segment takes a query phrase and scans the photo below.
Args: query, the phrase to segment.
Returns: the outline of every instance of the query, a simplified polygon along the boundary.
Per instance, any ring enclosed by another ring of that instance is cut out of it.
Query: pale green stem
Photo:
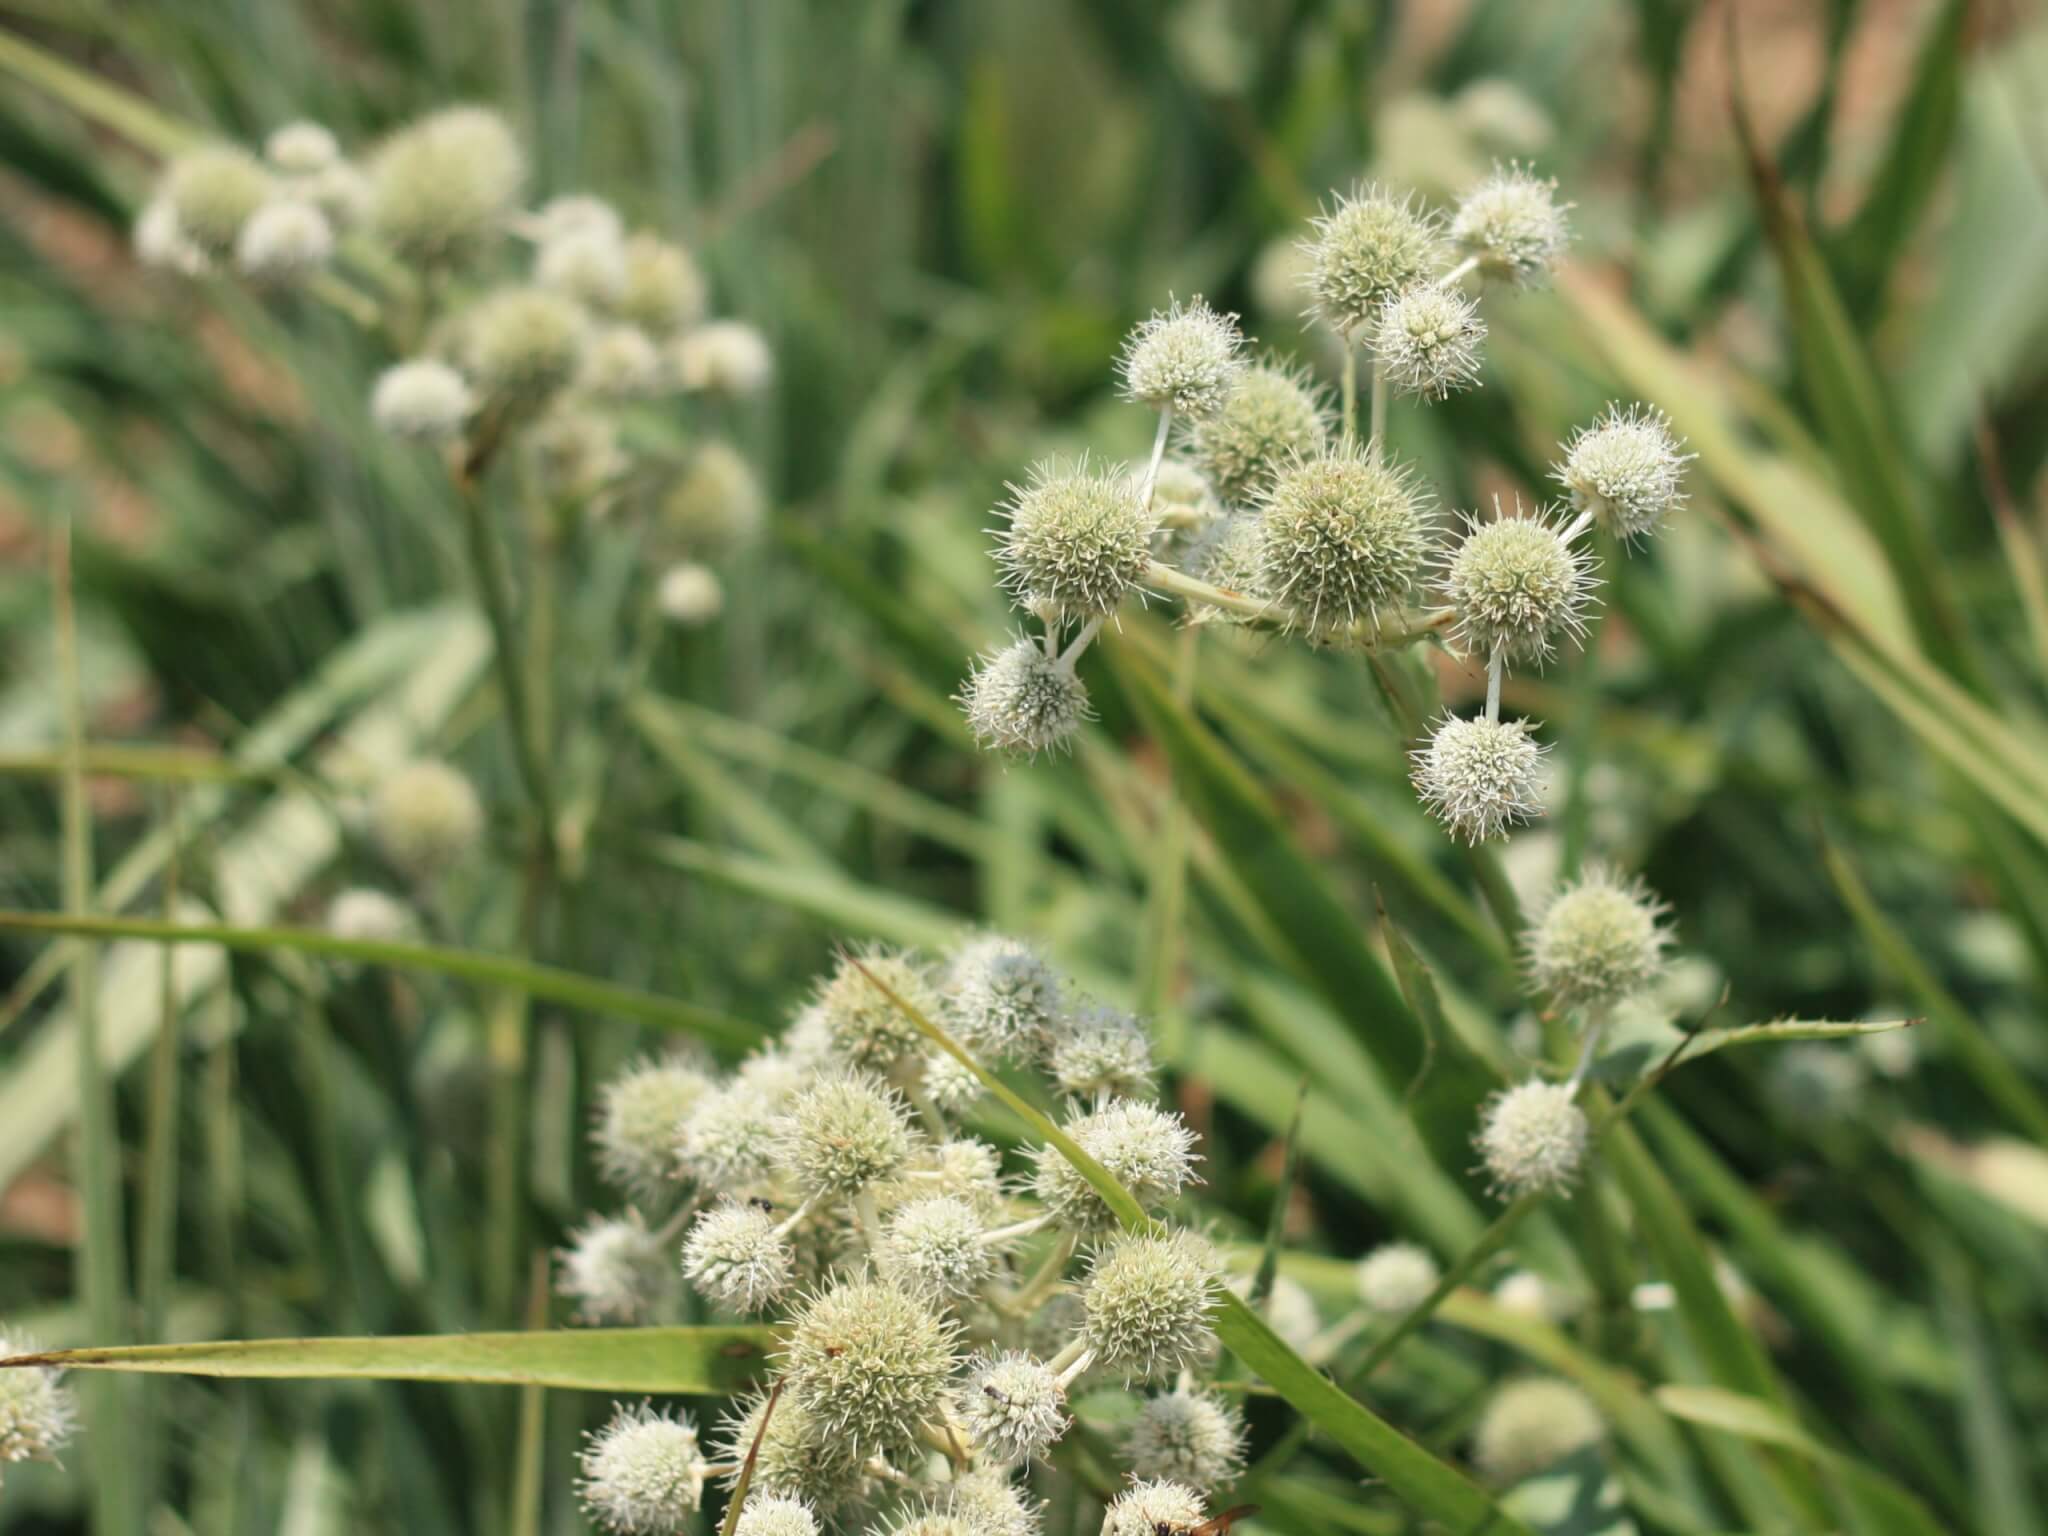
[[[1251,618],[1268,620],[1277,624],[1284,623],[1287,616],[1284,610],[1273,604],[1219,588],[1157,561],[1148,562],[1142,579],[1145,585],[1180,597],[1197,601]]]
[[[1468,255],[1439,280],[1445,286],[1454,286],[1479,267],[1479,260],[1477,256]]]
[[[818,1192],[808,1197],[782,1222],[774,1230],[774,1235],[779,1238],[786,1238],[799,1224],[810,1216],[825,1199],[824,1192]]]
[[[1004,1301],[999,1309],[1012,1316],[1023,1317],[1032,1314],[1056,1288],[1078,1244],[1077,1235],[1069,1233],[1062,1236],[1054,1245],[1039,1268],[1014,1295]]]
[[[1094,1363],[1095,1353],[1092,1349],[1084,1348],[1056,1375],[1057,1384],[1063,1391]]]
[[[1563,542],[1569,544],[1590,527],[1594,520],[1594,513],[1590,510],[1584,510],[1579,513],[1572,523],[1568,525],[1561,536]]]
[[[1052,1217],[1046,1213],[1005,1226],[985,1231],[977,1238],[978,1245],[994,1246],[1030,1235],[1041,1230],[1052,1221]]]
[[[1504,647],[1496,645],[1489,660],[1485,717],[1490,722],[1498,721],[1500,700],[1504,669]]]
[[[1371,383],[1369,457],[1374,464],[1381,462],[1384,452],[1383,445],[1388,403],[1388,384],[1384,362],[1375,355],[1372,368]]]
[[[1085,1336],[1076,1335],[1047,1363],[1048,1368],[1057,1373],[1063,1371],[1075,1361],[1087,1354],[1087,1346]]]
[[[1174,412],[1169,407],[1161,411],[1159,421],[1141,494],[1142,507],[1146,513],[1150,512]]]

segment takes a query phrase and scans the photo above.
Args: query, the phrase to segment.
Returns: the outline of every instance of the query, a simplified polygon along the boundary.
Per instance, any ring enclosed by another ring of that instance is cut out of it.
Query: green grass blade
[[[765,1375],[775,1335],[760,1325],[580,1329],[409,1336],[273,1339],[56,1351],[0,1361],[0,1367],[53,1366],[67,1370],[131,1372],[241,1378],[360,1379],[485,1383],[624,1393],[727,1395]]]

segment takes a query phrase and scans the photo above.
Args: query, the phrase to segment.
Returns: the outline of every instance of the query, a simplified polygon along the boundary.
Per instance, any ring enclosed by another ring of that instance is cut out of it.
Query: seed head
[[[77,1409],[72,1393],[61,1385],[61,1371],[44,1367],[21,1367],[0,1371],[0,1465],[29,1460],[52,1461],[77,1430]],[[36,1353],[39,1347],[27,1338],[0,1333],[0,1358]]]
[[[1283,468],[1260,503],[1259,589],[1284,606],[1297,624],[1313,637],[1324,638],[1406,597],[1420,571],[1429,544],[1423,506],[1406,474],[1365,458],[1349,442]]]
[[[907,952],[877,948],[858,957],[843,956],[817,996],[816,1003],[836,1056],[853,1067],[886,1073],[898,1060],[922,1052],[926,1038],[889,994],[893,993],[929,1020],[940,1021],[946,1016],[943,1001],[924,967]]]
[[[244,226],[269,198],[273,188],[272,177],[257,158],[236,146],[216,145],[190,151],[170,163],[160,194],[172,211],[178,232],[211,261],[225,260],[233,250]]]
[[[137,259],[147,266],[191,277],[203,275],[213,265],[205,251],[185,234],[169,198],[161,193],[149,201],[139,213],[133,231],[133,244]]]
[[[1190,574],[1221,589],[1248,598],[1267,599],[1263,566],[1265,531],[1263,516],[1253,510],[1225,513],[1206,524],[1189,542],[1184,562]],[[1246,618],[1225,608],[1196,604],[1196,616],[1203,623],[1243,624]]]
[[[614,306],[625,291],[626,276],[624,250],[619,236],[593,222],[578,222],[564,232],[549,235],[538,248],[534,269],[534,282],[589,307],[600,308]]]
[[[1425,283],[1393,297],[1377,311],[1371,327],[1370,345],[1395,390],[1437,401],[1478,382],[1481,348],[1487,332],[1476,301],[1458,290],[1440,283]]]
[[[326,215],[311,201],[289,199],[265,203],[244,222],[234,247],[238,267],[253,279],[281,283],[290,281],[324,265],[333,251],[334,235]]]
[[[724,606],[723,588],[716,574],[707,566],[693,562],[683,562],[672,566],[663,572],[657,587],[656,601],[662,617],[683,628],[703,627],[718,618]]]
[[[865,1458],[912,1442],[920,1426],[940,1416],[956,1361],[955,1342],[958,1329],[926,1303],[883,1281],[862,1278],[842,1280],[810,1299],[794,1321],[782,1357],[789,1393],[810,1413],[816,1432],[838,1439]]]
[[[382,783],[371,806],[371,822],[376,839],[389,861],[415,879],[426,880],[441,874],[469,853],[481,836],[484,812],[468,779],[444,762],[422,759],[400,768]]]
[[[1071,1424],[1065,1409],[1066,1395],[1053,1371],[1037,1357],[1018,1350],[982,1357],[973,1365],[960,1397],[961,1419],[971,1435],[977,1456],[987,1456],[1006,1465],[1029,1462],[1044,1456]]]
[[[1038,1506],[1027,1504],[1024,1493],[1012,1482],[1007,1469],[986,1467],[955,1476],[943,1491],[944,1506],[966,1526],[966,1536],[1039,1536],[1041,1522]]]
[[[1028,1060],[1044,1052],[1064,1016],[1065,991],[1061,976],[1030,945],[995,933],[973,938],[956,951],[947,963],[943,982],[951,1016],[960,1039],[973,1050],[1004,1060]]]
[[[519,408],[530,408],[544,401],[574,378],[588,329],[581,308],[561,294],[540,287],[515,287],[498,290],[478,302],[465,318],[463,344],[465,367],[486,393]]]
[[[707,393],[734,399],[752,398],[763,392],[774,378],[774,356],[766,339],[755,326],[731,320],[700,324],[678,337],[670,349],[669,360],[677,382],[684,391]]]
[[[658,392],[662,378],[660,357],[654,345],[640,329],[629,325],[612,325],[597,331],[583,351],[577,380],[581,388],[600,400],[615,401],[644,397]]]
[[[577,1314],[584,1322],[632,1324],[645,1321],[655,1304],[667,1293],[673,1274],[664,1248],[635,1211],[624,1218],[595,1217],[571,1233],[569,1246],[557,1251],[556,1292],[576,1303]]]
[[[1083,1294],[1085,1336],[1100,1368],[1133,1379],[1158,1379],[1193,1364],[1211,1348],[1215,1338],[1211,1319],[1221,1285],[1219,1259],[1207,1241],[1190,1232],[1178,1231],[1166,1236],[1119,1234],[1094,1259]]]
[[[311,176],[336,164],[340,158],[339,146],[332,132],[318,123],[302,120],[284,125],[273,131],[265,142],[265,155],[271,165],[284,174],[295,177]]]
[[[1554,477],[1568,490],[1574,510],[1593,513],[1599,522],[1628,545],[1657,531],[1668,515],[1682,508],[1687,498],[1683,483],[1684,467],[1695,455],[1685,452],[1672,434],[1668,419],[1657,409],[1638,405],[1625,410],[1614,405],[1590,428],[1580,429],[1566,446],[1566,461],[1554,470]]]
[[[1639,879],[1625,879],[1595,863],[1555,894],[1525,938],[1532,980],[1560,1007],[1574,1010],[1603,1007],[1645,988],[1662,972],[1669,933],[1660,922],[1666,910]]]
[[[1513,1484],[1604,1438],[1606,1430],[1598,1409],[1580,1389],[1560,1379],[1528,1378],[1503,1385],[1488,1403],[1474,1433],[1474,1459],[1487,1479],[1502,1486]]]
[[[421,357],[394,365],[380,374],[373,389],[370,404],[372,418],[380,428],[396,436],[428,442],[445,441],[458,435],[475,406],[474,397],[460,374],[441,360]]]
[[[1285,464],[1321,451],[1329,435],[1328,412],[1320,395],[1300,373],[1268,362],[1246,369],[1216,415],[1195,422],[1185,438],[1188,455],[1227,504],[1241,507],[1250,504]]]
[[[1567,1192],[1576,1179],[1586,1153],[1590,1131],[1570,1086],[1531,1079],[1494,1096],[1486,1109],[1476,1141],[1494,1189],[1504,1198],[1513,1199],[1530,1192]]]
[[[1084,1004],[1056,1030],[1046,1063],[1061,1092],[1073,1098],[1096,1101],[1109,1097],[1137,1099],[1151,1095],[1154,1087],[1154,1065],[1149,1034],[1137,1017],[1101,1003]]]
[[[997,1248],[982,1241],[983,1215],[970,1202],[954,1196],[936,1195],[912,1200],[890,1214],[875,1248],[876,1269],[882,1279],[939,1305],[951,1305],[970,1297],[993,1273]]]
[[[1235,314],[1220,314],[1198,296],[1184,308],[1176,301],[1164,312],[1156,312],[1132,331],[1118,364],[1127,400],[1197,420],[1217,413],[1244,370],[1243,341]]]
[[[645,232],[631,236],[624,246],[625,283],[616,307],[620,316],[659,338],[701,319],[706,301],[706,283],[694,260],[682,247]]]
[[[957,1116],[981,1098],[985,1090],[982,1082],[973,1070],[949,1052],[935,1048],[924,1055],[919,1078],[920,1091],[925,1101],[934,1109],[944,1114]]]
[[[733,1536],[820,1536],[819,1523],[810,1506],[803,1499],[772,1495],[750,1494],[740,1513]]]
[[[1174,1199],[1194,1176],[1194,1136],[1178,1114],[1129,1100],[1115,1099],[1066,1123],[1067,1133],[1148,1209]],[[1034,1190],[1047,1213],[1062,1226],[1084,1231],[1106,1231],[1117,1225],[1114,1213],[1055,1145],[1045,1144],[1035,1150]]]
[[[1434,1258],[1419,1246],[1401,1241],[1381,1245],[1360,1260],[1355,1272],[1356,1290],[1369,1311],[1385,1314],[1406,1314],[1428,1297],[1438,1282],[1439,1270]]]
[[[1204,1493],[1234,1480],[1242,1469],[1245,1429],[1242,1414],[1222,1401],[1201,1392],[1178,1390],[1144,1400],[1129,1430],[1126,1446],[1128,1460],[1136,1477],[1172,1480]]]
[[[733,445],[719,438],[699,442],[663,497],[658,513],[662,541],[685,554],[708,558],[740,548],[755,539],[766,516],[766,494],[750,465]]]
[[[1518,500],[1513,515],[1502,515],[1496,500],[1494,520],[1467,517],[1468,535],[1443,561],[1443,597],[1457,612],[1456,634],[1475,653],[1489,657],[1497,647],[1511,660],[1545,660],[1552,654],[1559,634],[1584,638],[1583,613],[1595,583],[1587,554],[1565,539],[1562,529],[1541,513],[1525,515]]]
[[[1536,178],[1518,166],[1510,165],[1496,171],[1462,200],[1451,223],[1451,237],[1463,253],[1479,258],[1481,272],[1522,284],[1532,284],[1543,280],[1561,258],[1570,240],[1566,211],[1570,207],[1555,200],[1556,182]]]
[[[704,1190],[733,1190],[760,1182],[775,1165],[782,1126],[781,1105],[758,1088],[745,1082],[734,1082],[705,1091],[684,1118],[674,1164],[684,1177]]]
[[[1443,261],[1443,235],[1434,216],[1416,207],[1412,198],[1397,199],[1373,186],[1339,198],[1331,209],[1312,221],[1314,236],[1303,246],[1308,258],[1305,282],[1315,316],[1345,338],[1369,323],[1384,302],[1432,278]]]
[[[582,1476],[576,1488],[591,1521],[617,1536],[679,1536],[700,1504],[707,1465],[688,1419],[640,1404],[620,1407],[604,1429],[593,1434],[581,1455]]]
[[[971,732],[981,748],[1023,758],[1062,749],[1093,715],[1086,688],[1071,665],[1055,656],[1048,657],[1038,641],[1022,636],[983,657],[958,696]]]
[[[1199,469],[1181,458],[1167,457],[1161,461],[1154,487],[1154,503],[1163,515],[1169,511],[1178,512],[1190,517],[1210,518],[1218,510],[1213,489]]]
[[[727,1198],[697,1218],[682,1249],[682,1270],[698,1292],[717,1304],[740,1313],[757,1313],[773,1303],[790,1285],[796,1260],[791,1246],[777,1234],[775,1217],[755,1204]]]
[[[394,942],[409,939],[416,933],[416,916],[408,905],[383,891],[367,887],[355,887],[338,892],[328,906],[326,921],[327,931],[335,937],[356,940]]]
[[[692,1059],[680,1055],[638,1061],[604,1085],[599,1094],[591,1139],[601,1171],[615,1186],[643,1194],[660,1190],[671,1175],[686,1122],[713,1091],[711,1080]]]
[[[1107,616],[1137,587],[1150,560],[1156,517],[1145,508],[1132,481],[1120,471],[1091,472],[1085,460],[1067,468],[1052,461],[1036,466],[1028,486],[1010,486],[1011,500],[998,510],[1008,523],[1000,532],[997,559],[1003,570],[1003,583],[1020,606],[1068,620]]]
[[[865,1453],[834,1437],[793,1393],[785,1392],[762,1424],[768,1400],[765,1394],[750,1399],[720,1425],[719,1458],[733,1469],[724,1476],[728,1488],[736,1484],[742,1466],[760,1438],[747,1506],[764,1497],[804,1501],[822,1518],[831,1519],[866,1489]]]
[[[778,1165],[788,1170],[804,1193],[851,1197],[877,1181],[893,1177],[905,1167],[914,1146],[908,1109],[898,1094],[872,1078],[851,1074],[823,1080],[795,1097],[789,1108],[779,1141]]]
[[[1539,812],[1543,775],[1541,756],[1545,749],[1531,737],[1528,723],[1444,717],[1425,745],[1413,754],[1412,779],[1424,803],[1457,839],[1473,845],[1501,835],[1510,824],[1531,819]]]
[[[1106,1511],[1100,1536],[1181,1536],[1207,1521],[1206,1506],[1199,1492],[1183,1484],[1165,1479],[1139,1480],[1111,1501]]]
[[[483,108],[459,105],[424,117],[388,139],[370,163],[368,222],[403,262],[444,265],[469,261],[497,236],[515,206],[525,174],[524,159],[514,135],[501,117]]]
[[[991,1145],[973,1137],[958,1137],[928,1149],[919,1170],[933,1175],[914,1186],[923,1191],[951,1195],[968,1202],[988,1216],[1001,1208],[1003,1197],[1000,1156]]]

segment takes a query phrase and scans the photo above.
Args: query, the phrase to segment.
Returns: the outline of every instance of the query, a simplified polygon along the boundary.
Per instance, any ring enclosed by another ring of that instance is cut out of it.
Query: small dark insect
[[[776,1208],[772,1201],[764,1197],[755,1196],[750,1198],[749,1204],[764,1212],[773,1213]]]
[[[1186,1536],[1224,1536],[1234,1524],[1258,1514],[1260,1506],[1247,1504],[1233,1507],[1186,1532]],[[1170,1536],[1163,1525],[1157,1536]]]
[[[989,1397],[998,1402],[1008,1405],[1010,1399],[1002,1392],[991,1384],[984,1383],[983,1390]]]

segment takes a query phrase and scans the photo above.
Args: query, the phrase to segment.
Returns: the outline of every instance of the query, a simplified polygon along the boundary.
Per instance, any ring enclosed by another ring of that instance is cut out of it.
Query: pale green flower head
[[[1570,243],[1567,205],[1556,202],[1556,182],[1537,178],[1518,165],[1500,167],[1461,201],[1451,222],[1451,237],[1462,253],[1478,258],[1482,273],[1526,285],[1540,282],[1552,271]]]
[[[170,163],[160,194],[172,214],[178,233],[209,260],[224,261],[234,250],[245,225],[270,198],[275,181],[259,159],[236,146],[214,145],[187,152]]]
[[[1021,607],[1067,621],[1109,616],[1138,586],[1151,559],[1156,515],[1145,507],[1135,484],[1120,470],[1093,471],[1085,459],[1068,466],[1052,460],[1036,466],[1027,484],[1009,487],[1011,499],[997,510],[1007,523],[998,532],[997,558],[1005,587]]]
[[[1178,1231],[1165,1236],[1118,1234],[1095,1256],[1082,1293],[1085,1338],[1101,1370],[1136,1380],[1156,1380],[1188,1367],[1204,1357],[1214,1342],[1213,1316],[1221,1286],[1220,1262],[1211,1244],[1191,1232]]]
[[[1341,335],[1348,336],[1370,323],[1381,306],[1399,294],[1433,278],[1444,263],[1443,236],[1435,216],[1417,206],[1412,196],[1398,199],[1374,186],[1338,198],[1332,207],[1312,221],[1313,236],[1303,245],[1308,259],[1304,282],[1316,317]]]
[[[31,1460],[53,1461],[77,1431],[77,1409],[72,1393],[61,1384],[61,1372],[50,1367],[20,1367],[0,1372],[0,1465]],[[37,1353],[38,1345],[18,1335],[0,1334],[0,1358]]]
[[[795,1254],[790,1244],[777,1233],[775,1216],[750,1202],[725,1199],[697,1219],[683,1245],[682,1270],[698,1292],[722,1307],[742,1313],[758,1313],[770,1305],[788,1289],[795,1272]]]
[[[1426,510],[1410,475],[1369,459],[1348,442],[1317,455],[1294,461],[1275,478],[1260,502],[1259,587],[1311,638],[1324,639],[1405,600],[1420,575],[1429,544]]]
[[[247,276],[259,282],[279,285],[291,283],[324,266],[333,252],[335,234],[325,213],[311,201],[293,198],[267,202],[245,221],[235,242],[236,265]]]
[[[1556,1378],[1528,1378],[1507,1383],[1496,1392],[1481,1416],[1473,1440],[1473,1458],[1486,1478],[1497,1485],[1512,1485],[1605,1438],[1606,1425],[1594,1403],[1576,1386]]]
[[[831,1432],[797,1396],[786,1390],[768,1415],[766,1393],[748,1399],[719,1426],[718,1459],[731,1469],[722,1476],[727,1488],[735,1487],[749,1453],[756,1453],[749,1503],[762,1496],[802,1501],[822,1520],[832,1520],[867,1492],[869,1484],[864,1468],[865,1453]]]
[[[680,1055],[637,1061],[607,1083],[600,1092],[591,1138],[600,1172],[616,1186],[644,1195],[660,1190],[672,1175],[687,1121],[713,1090],[712,1081],[695,1058]]]
[[[396,436],[427,443],[445,442],[459,435],[475,407],[475,400],[468,384],[456,370],[438,359],[418,358],[396,364],[380,374],[371,392],[370,415],[379,428]]]
[[[1150,1034],[1134,1015],[1101,1003],[1089,1002],[1077,1008],[1055,1031],[1045,1064],[1061,1092],[1071,1098],[1093,1101],[1109,1098],[1136,1099],[1151,1096],[1155,1086],[1155,1071]]]
[[[575,1303],[578,1317],[585,1322],[627,1324],[643,1322],[671,1289],[673,1268],[667,1246],[653,1235],[636,1212],[622,1218],[594,1217],[571,1233],[569,1245],[557,1251],[556,1292]]]
[[[1125,398],[1151,408],[1193,418],[1207,417],[1220,409],[1245,368],[1242,338],[1235,315],[1220,314],[1199,297],[1184,306],[1176,302],[1135,327],[1118,362]]]
[[[1125,1449],[1133,1474],[1140,1479],[1165,1479],[1205,1492],[1234,1481],[1244,1467],[1245,1424],[1241,1413],[1223,1400],[1200,1391],[1178,1390],[1144,1399],[1126,1435]]]
[[[1040,1358],[1022,1351],[1006,1351],[976,1361],[959,1396],[962,1421],[972,1437],[976,1453],[1006,1465],[1028,1463],[1044,1456],[1071,1424],[1066,1411],[1066,1395],[1053,1371]]]
[[[983,658],[965,684],[959,698],[970,731],[982,749],[1024,759],[1064,749],[1093,715],[1088,693],[1073,666],[1057,656],[1048,656],[1039,641],[1021,636]]]
[[[1202,1495],[1187,1485],[1166,1479],[1141,1479],[1119,1494],[1108,1504],[1100,1536],[1183,1536],[1209,1518]]]
[[[944,1306],[959,1304],[973,1296],[992,1276],[999,1253],[997,1247],[983,1241],[984,1224],[981,1212],[970,1201],[951,1195],[932,1195],[910,1200],[889,1214],[873,1253],[878,1276],[910,1293]]]
[[[1625,879],[1603,865],[1593,864],[1554,894],[1524,940],[1533,983],[1560,1007],[1574,1010],[1603,1008],[1647,988],[1663,971],[1669,934],[1661,922],[1666,909],[1639,879]]]
[[[942,996],[925,967],[910,952],[877,947],[856,957],[843,955],[815,998],[815,1007],[835,1057],[851,1067],[885,1074],[902,1059],[921,1054],[927,1041],[913,1020],[897,1003],[898,997],[929,1020],[943,1024],[946,1014]]]
[[[1007,1060],[1027,1060],[1044,1052],[1065,1016],[1065,985],[1059,973],[1030,945],[1000,934],[978,936],[961,946],[947,962],[944,979],[947,998],[958,1036],[969,1049]]]
[[[842,1442],[861,1456],[886,1453],[913,1443],[921,1426],[940,1420],[957,1362],[957,1326],[925,1302],[879,1279],[843,1279],[809,1299],[792,1324],[781,1357],[787,1392],[811,1417],[814,1432]]]
[[[543,403],[575,377],[589,329],[582,308],[563,295],[540,287],[511,287],[486,295],[463,317],[462,361],[485,395],[522,410]]]
[[[1673,436],[1668,419],[1652,407],[1612,405],[1592,427],[1580,429],[1566,447],[1565,461],[1552,474],[1566,488],[1575,511],[1588,512],[1626,545],[1655,533],[1685,503],[1684,466],[1693,458]]]
[[[700,269],[687,251],[681,246],[644,231],[628,237],[623,248],[623,284],[615,307],[620,317],[661,338],[702,319],[707,301],[707,287]]]
[[[369,225],[403,262],[450,265],[471,260],[499,235],[516,206],[526,170],[523,154],[509,126],[494,112],[472,105],[440,110],[404,128],[384,143],[370,163],[367,211]]]
[[[820,1536],[819,1522],[811,1507],[801,1499],[783,1496],[751,1494],[742,1509],[735,1527],[734,1536]]]
[[[1476,1142],[1494,1190],[1508,1200],[1532,1193],[1565,1193],[1572,1187],[1583,1165],[1590,1137],[1589,1123],[1570,1086],[1531,1079],[1496,1095],[1487,1105]]]
[[[656,520],[661,541],[683,554],[710,559],[743,547],[757,537],[767,515],[767,495],[753,469],[738,449],[724,439],[712,438],[696,443],[657,507]]]
[[[1427,742],[1413,754],[1411,776],[1424,805],[1456,839],[1472,845],[1501,836],[1511,824],[1532,819],[1540,812],[1543,785],[1542,746],[1533,739],[1528,723],[1446,717],[1435,727]]]
[[[1424,283],[1391,298],[1376,313],[1370,327],[1370,346],[1393,388],[1400,393],[1437,401],[1479,382],[1481,348],[1487,332],[1476,301],[1458,289],[1439,283]]]
[[[1359,1297],[1370,1311],[1385,1314],[1405,1314],[1426,1299],[1438,1282],[1440,1271],[1434,1258],[1424,1249],[1412,1243],[1398,1242],[1382,1244],[1360,1260],[1355,1272],[1355,1284]]]
[[[605,1428],[592,1435],[581,1455],[582,1476],[576,1491],[593,1523],[617,1536],[680,1536],[701,1503],[707,1464],[688,1419],[641,1404],[622,1406]]]
[[[382,782],[370,806],[371,827],[377,842],[390,862],[415,879],[428,880],[442,874],[475,848],[483,832],[484,812],[469,779],[446,763],[423,758],[402,766]]]
[[[915,1145],[907,1107],[900,1096],[877,1080],[859,1073],[822,1079],[790,1101],[778,1138],[778,1163],[806,1195],[853,1196],[877,1182],[890,1179],[905,1168]]]
[[[1585,630],[1584,613],[1596,583],[1589,558],[1552,519],[1539,513],[1525,513],[1518,501],[1512,515],[1503,515],[1497,501],[1491,521],[1468,515],[1466,537],[1441,561],[1443,598],[1456,612],[1455,635],[1475,654],[1485,659],[1499,649],[1509,661],[1543,661],[1553,654],[1560,635],[1582,640]]]
[[[1194,1177],[1194,1137],[1179,1114],[1129,1100],[1112,1100],[1067,1122],[1063,1129],[1145,1207],[1154,1208],[1174,1199]],[[1033,1189],[1046,1212],[1061,1226],[1091,1232],[1109,1231],[1118,1219],[1096,1191],[1057,1148],[1047,1143],[1036,1150]]]
[[[1268,362],[1247,368],[1217,413],[1194,423],[1185,436],[1186,453],[1227,505],[1248,507],[1286,464],[1321,451],[1330,436],[1329,414],[1322,396],[1301,371]]]

